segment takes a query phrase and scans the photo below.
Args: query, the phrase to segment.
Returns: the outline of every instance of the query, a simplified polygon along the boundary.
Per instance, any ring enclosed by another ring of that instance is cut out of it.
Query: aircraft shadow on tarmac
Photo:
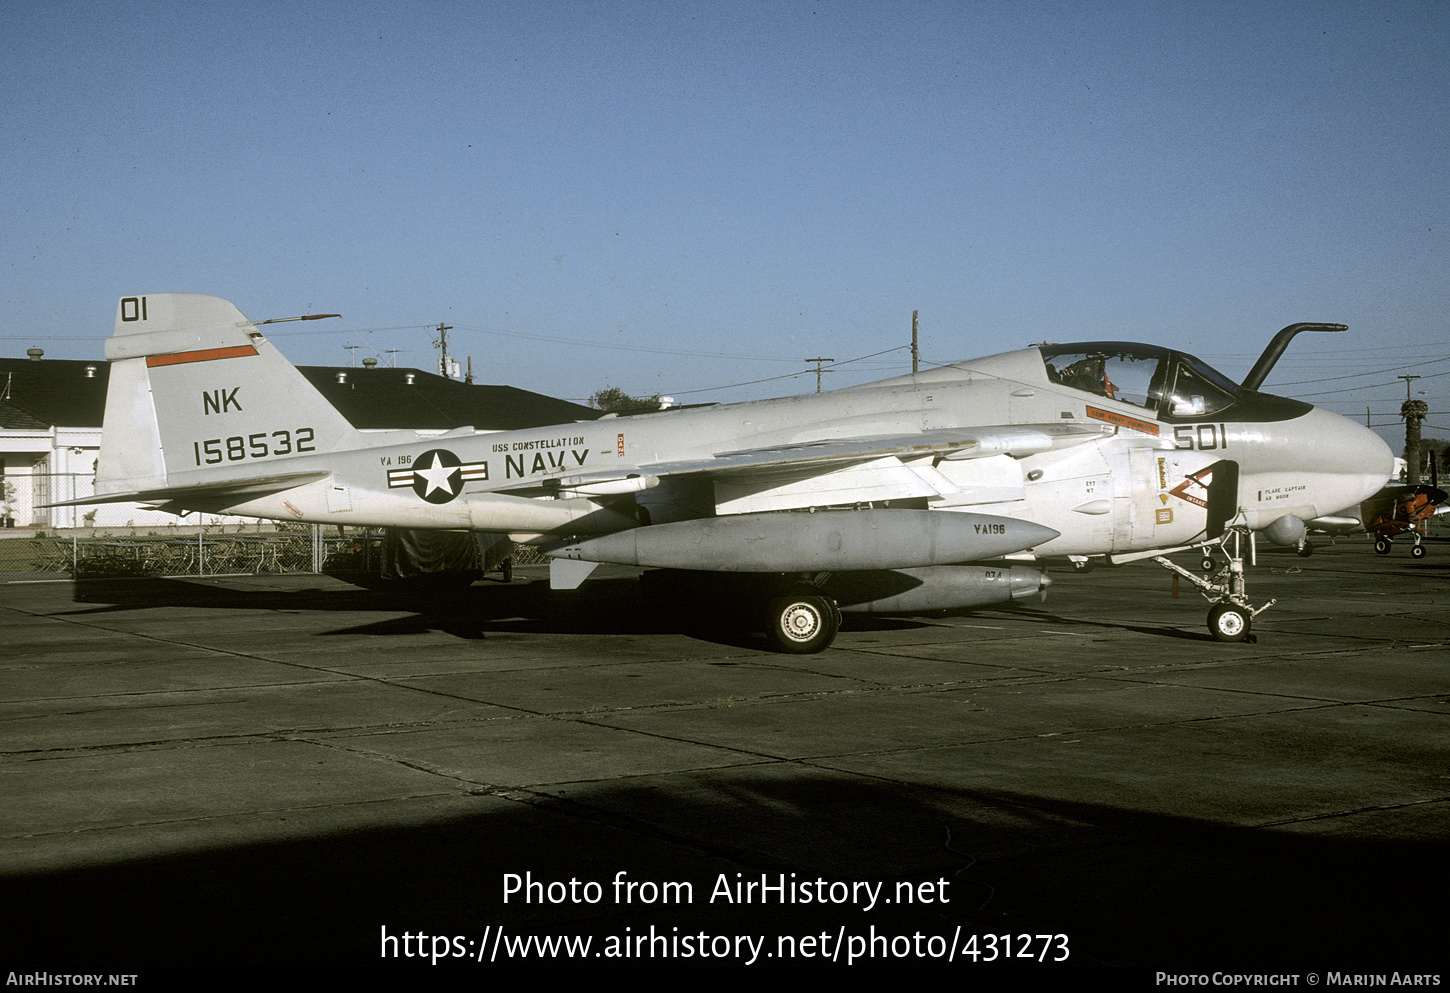
[[[648,601],[641,595],[638,581],[630,577],[593,579],[584,590],[554,591],[542,580],[503,583],[487,578],[471,586],[383,581],[375,577],[347,576],[350,585],[279,590],[245,589],[221,580],[153,577],[92,580],[76,584],[75,602],[96,605],[80,613],[103,613],[165,607],[217,609],[403,613],[408,614],[327,632],[333,634],[409,635],[435,629],[466,639],[485,639],[489,632],[584,634],[684,634],[707,641],[739,647],[765,647],[764,636],[737,622],[739,615],[706,605],[690,610]],[[924,626],[907,618],[852,617],[846,623],[855,630],[891,630]]]
[[[404,635],[430,630],[447,632],[461,638],[484,638],[489,630],[571,634],[667,633],[683,631],[679,618],[656,615],[639,597],[633,579],[602,579],[591,582],[588,591],[552,591],[546,581],[502,583],[486,579],[471,586],[381,581],[377,577],[347,577],[350,586],[266,590],[238,588],[222,580],[150,578],[90,581],[76,584],[76,602],[96,604],[93,613],[166,607],[192,607],[212,609],[317,611],[337,613],[404,613],[409,615],[339,629],[329,634]]]
[[[184,607],[209,609],[405,613],[401,616],[338,629],[328,634],[412,635],[432,630],[471,640],[485,639],[489,633],[580,634],[682,634],[712,643],[744,648],[765,648],[765,638],[747,616],[719,604],[685,605],[652,602],[641,594],[638,580],[628,577],[594,579],[582,590],[554,591],[542,580],[505,583],[487,578],[470,586],[387,581],[349,575],[349,585],[269,590],[240,588],[224,580],[153,577],[89,580],[75,585],[75,602],[96,605],[80,613],[103,613],[165,607]],[[1205,631],[1100,618],[1067,618],[1033,605],[1015,603],[983,608],[934,611],[931,617],[998,616],[1005,611],[1017,618],[1046,625],[1084,624],[1182,640],[1212,641]],[[927,627],[927,623],[908,616],[845,614],[844,631],[895,631]]]
[[[51,970],[170,965],[378,965],[382,930],[481,939],[490,924],[516,934],[640,934],[652,925],[661,933],[768,936],[830,933],[933,934],[1068,934],[1074,965],[1131,965],[1156,969],[1442,968],[1450,842],[1426,829],[1417,841],[1313,837],[1005,792],[931,789],[778,766],[678,774],[649,785],[589,784],[563,798],[510,793],[520,803],[485,814],[173,854],[35,875],[0,877],[0,900],[16,909],[5,929],[14,969],[28,956]],[[709,899],[718,881],[756,880],[771,879],[884,882],[888,896],[899,882],[947,881],[950,902],[921,906],[734,905]],[[537,881],[599,882],[604,896],[598,904],[502,901],[503,874],[527,872]],[[633,881],[690,882],[692,904],[616,905],[611,882],[621,870]]]

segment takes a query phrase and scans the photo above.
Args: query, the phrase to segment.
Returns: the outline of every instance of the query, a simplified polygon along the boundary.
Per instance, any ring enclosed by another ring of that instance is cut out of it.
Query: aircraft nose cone
[[[1320,514],[1330,514],[1356,505],[1382,488],[1394,471],[1394,456],[1388,445],[1373,431],[1349,419],[1321,408],[1317,408],[1303,419],[1303,439],[1306,444],[1306,454],[1313,464],[1307,469],[1334,480],[1333,496],[1320,503],[1337,503],[1334,507],[1323,505],[1319,507]]]
[[[1385,441],[1369,429],[1349,421],[1354,430],[1346,440],[1342,457],[1346,468],[1351,470],[1358,469],[1364,478],[1363,500],[1383,487],[1394,471],[1394,454]]]

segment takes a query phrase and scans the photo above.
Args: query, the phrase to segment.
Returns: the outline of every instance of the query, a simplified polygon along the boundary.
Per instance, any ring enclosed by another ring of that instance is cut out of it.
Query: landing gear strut
[[[1410,553],[1416,559],[1424,558],[1427,553],[1427,549],[1422,543],[1422,535],[1414,529],[1409,528],[1413,542]],[[1380,535],[1375,537],[1374,548],[1378,555],[1387,555],[1392,551],[1393,541],[1389,535]]]
[[[1249,638],[1253,619],[1276,602],[1272,599],[1256,610],[1246,598],[1242,547],[1249,530],[1241,527],[1230,527],[1215,546],[1228,561],[1209,578],[1202,578],[1162,556],[1155,556],[1153,561],[1193,582],[1211,605],[1208,617],[1208,628],[1216,641],[1239,642]],[[1205,551],[1205,562],[1210,559]]]

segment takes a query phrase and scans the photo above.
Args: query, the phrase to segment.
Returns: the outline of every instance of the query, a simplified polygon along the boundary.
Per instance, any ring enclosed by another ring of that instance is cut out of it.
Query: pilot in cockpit
[[[1087,391],[1111,399],[1117,399],[1117,388],[1109,379],[1106,369],[1106,359],[1102,356],[1089,356],[1067,366],[1060,375],[1060,382],[1071,388]]]

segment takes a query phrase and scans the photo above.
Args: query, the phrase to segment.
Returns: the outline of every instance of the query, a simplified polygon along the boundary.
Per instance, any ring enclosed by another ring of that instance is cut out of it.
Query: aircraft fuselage
[[[1249,526],[1261,527],[1286,514],[1310,520],[1356,504],[1382,484],[1389,450],[1368,430],[1326,410],[1259,394],[1233,400],[1212,417],[1161,419],[1143,406],[1050,382],[1035,348],[878,383],[820,394],[602,419],[510,432],[456,432],[434,437],[363,436],[368,448],[312,452],[320,428],[270,411],[243,376],[193,393],[192,408],[172,412],[191,435],[178,466],[167,452],[167,481],[176,486],[197,470],[216,480],[250,477],[302,457],[326,477],[279,493],[205,508],[273,519],[498,531],[543,541],[727,513],[889,504],[997,514],[1047,525],[1062,533],[1034,551],[1042,555],[1120,553],[1189,541],[1203,526],[1204,490],[1188,477],[1223,458],[1239,463],[1239,505]],[[898,439],[923,432],[937,443],[919,456],[885,446],[877,459],[859,439]],[[725,478],[670,466],[764,451]],[[838,439],[856,441],[858,451],[835,467],[797,468]],[[946,451],[955,432],[969,457]],[[1235,406],[1260,415],[1251,420],[1235,417]]]

